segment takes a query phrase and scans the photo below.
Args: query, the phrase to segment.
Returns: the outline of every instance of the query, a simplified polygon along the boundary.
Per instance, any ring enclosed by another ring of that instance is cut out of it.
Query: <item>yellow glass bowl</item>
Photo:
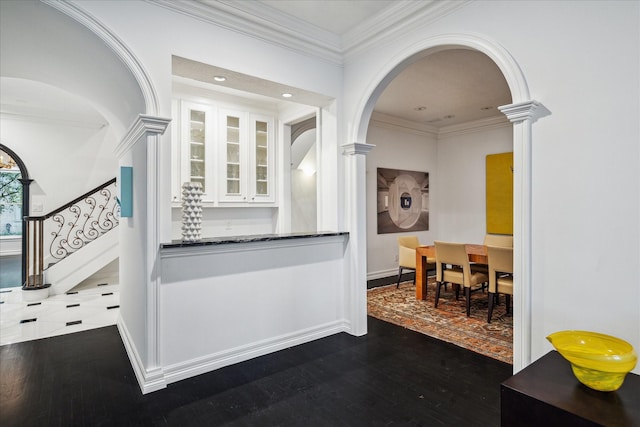
[[[632,345],[621,339],[607,335],[593,332],[574,330],[569,330],[551,333],[547,338],[559,353],[570,362],[574,374],[579,381],[590,388],[601,391],[613,391],[618,389],[622,384],[627,373],[634,369],[637,362],[637,356]]]

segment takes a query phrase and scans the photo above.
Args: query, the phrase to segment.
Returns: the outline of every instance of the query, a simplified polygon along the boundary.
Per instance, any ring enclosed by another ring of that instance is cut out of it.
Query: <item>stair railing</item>
[[[47,287],[44,277],[44,271],[52,265],[67,257],[109,231],[118,226],[120,209],[117,197],[116,178],[109,181],[97,187],[59,208],[43,216],[25,216],[27,250],[25,255],[26,261],[26,267],[24,289],[33,289]],[[45,255],[45,246],[47,250]]]

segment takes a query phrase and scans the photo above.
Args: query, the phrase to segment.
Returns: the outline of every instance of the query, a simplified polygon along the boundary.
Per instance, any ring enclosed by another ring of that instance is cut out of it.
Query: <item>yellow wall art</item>
[[[487,234],[502,234],[513,235],[513,152],[508,153],[493,154],[486,156],[486,222]]]

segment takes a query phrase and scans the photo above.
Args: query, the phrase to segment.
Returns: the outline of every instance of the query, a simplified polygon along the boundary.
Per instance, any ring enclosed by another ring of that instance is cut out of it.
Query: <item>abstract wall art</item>
[[[429,172],[423,172],[381,168],[377,168],[377,234],[395,233],[413,231],[425,231],[429,229]]]

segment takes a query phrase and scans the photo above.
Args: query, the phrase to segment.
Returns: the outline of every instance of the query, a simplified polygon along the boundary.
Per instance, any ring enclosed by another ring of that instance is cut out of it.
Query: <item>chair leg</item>
[[[488,297],[488,318],[487,322],[490,323],[491,321],[492,313],[494,305],[495,299],[495,297],[497,294],[489,292]]]
[[[455,283],[451,285],[455,286],[454,287],[456,300],[459,300],[460,289],[460,285]],[[445,285],[445,290],[446,288],[446,283]]]
[[[470,315],[470,301],[471,291],[470,287],[465,287],[464,290],[465,290],[466,308],[466,316],[469,317]]]
[[[511,299],[509,294],[505,294],[506,308],[506,313],[509,314],[510,310],[510,299]]]
[[[397,284],[397,288],[399,288],[399,285],[401,281],[402,272],[403,268],[401,267],[399,267],[398,279]]]
[[[442,283],[440,282],[436,282],[435,297],[435,302],[434,307],[437,308],[440,295],[440,289],[442,285]]]

